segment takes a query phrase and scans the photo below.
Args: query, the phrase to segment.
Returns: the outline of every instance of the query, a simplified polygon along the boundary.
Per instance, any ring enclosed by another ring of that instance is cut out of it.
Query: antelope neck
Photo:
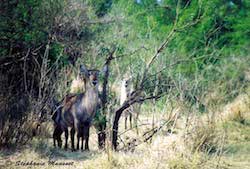
[[[94,86],[90,83],[92,82],[87,82],[86,84],[86,88],[85,93],[88,95],[92,95],[94,94],[99,95],[95,93],[99,93],[98,92],[97,86]]]

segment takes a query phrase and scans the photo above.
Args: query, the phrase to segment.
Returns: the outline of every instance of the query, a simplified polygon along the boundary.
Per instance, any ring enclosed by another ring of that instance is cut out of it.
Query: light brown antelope
[[[62,110],[58,112],[54,119],[55,123],[60,127],[61,131],[65,132],[65,149],[67,149],[68,137],[68,127],[71,128],[70,132],[71,138],[72,150],[75,150],[74,143],[74,139],[75,131],[77,131],[77,149],[79,149],[80,136],[82,138],[82,142],[81,149],[83,149],[83,142],[85,138],[85,150],[89,150],[88,140],[89,142],[89,132],[90,126],[95,115],[96,111],[100,105],[100,101],[98,93],[98,80],[99,70],[87,70],[85,66],[81,65],[80,68],[80,73],[81,77],[84,81],[85,92],[83,93],[67,96],[64,98],[62,105]]]

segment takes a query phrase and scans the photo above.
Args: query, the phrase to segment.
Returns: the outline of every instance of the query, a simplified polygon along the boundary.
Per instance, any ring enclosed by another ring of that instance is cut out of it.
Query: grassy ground
[[[229,121],[224,123],[223,126],[227,131],[227,138],[225,146],[225,151],[223,156],[223,160],[228,161],[231,168],[250,168],[250,118],[248,118],[244,123],[240,123],[237,121]]]
[[[233,168],[246,169],[250,168],[250,103],[249,92],[248,95],[243,95],[239,97],[227,107],[226,108],[226,113],[228,113],[224,119],[221,126],[225,131],[226,133],[226,140],[223,153],[222,160],[226,161],[228,164],[228,168]]]
[[[220,115],[215,123],[207,123],[204,116],[191,118],[189,126],[185,126],[184,123],[186,120],[184,116],[173,116],[175,120],[165,126],[154,136],[152,140],[146,143],[142,143],[144,133],[152,127],[152,116],[146,113],[140,117],[140,123],[141,125],[138,136],[135,130],[130,130],[125,132],[123,122],[120,127],[120,133],[126,132],[120,137],[120,147],[126,144],[130,143],[130,149],[125,149],[119,152],[105,151],[98,150],[96,142],[97,138],[94,129],[91,130],[90,147],[90,152],[75,152],[67,151],[53,147],[51,138],[47,139],[40,139],[36,138],[32,142],[25,146],[0,150],[0,167],[13,169],[16,168],[41,168],[45,169],[58,168],[69,168],[104,169],[115,168],[120,169],[135,168],[150,169],[154,168],[189,169],[189,168],[196,169],[211,169],[215,168],[236,169],[246,169],[250,168],[250,111],[249,97],[245,96],[237,99],[225,107]],[[170,118],[160,113],[155,116],[155,126],[161,126],[165,120]],[[23,162],[35,162],[40,165],[19,165]],[[132,145],[137,145],[134,149]]]

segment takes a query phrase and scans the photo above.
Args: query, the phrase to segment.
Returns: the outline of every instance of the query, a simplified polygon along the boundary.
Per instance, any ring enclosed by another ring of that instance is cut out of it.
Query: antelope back
[[[79,75],[74,79],[73,80],[70,87],[70,93],[78,93],[85,92],[85,87],[84,82],[80,77]]]
[[[128,98],[132,91],[132,80],[131,76],[127,77],[129,76],[124,76],[126,77],[122,79],[120,91],[120,105],[122,105]]]

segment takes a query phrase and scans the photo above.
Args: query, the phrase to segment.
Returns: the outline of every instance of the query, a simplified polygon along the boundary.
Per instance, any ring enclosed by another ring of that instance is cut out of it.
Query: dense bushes
[[[44,114],[48,114],[46,106],[54,94],[57,83],[56,82],[59,71],[71,63],[74,64],[77,58],[83,53],[80,45],[84,41],[88,40],[89,35],[94,33],[89,31],[88,26],[83,23],[75,26],[75,22],[79,18],[88,21],[88,17],[85,10],[78,3],[71,1],[65,1],[57,0],[53,1],[47,0],[37,1],[39,0],[20,1],[13,0],[1,2],[0,31],[0,84],[0,112],[1,116],[0,123],[0,145],[10,143],[18,137],[22,132],[21,127],[28,115],[29,116],[34,115],[34,121],[41,122]],[[17,131],[13,133],[13,126],[17,127]],[[23,142],[20,139],[18,141]]]

